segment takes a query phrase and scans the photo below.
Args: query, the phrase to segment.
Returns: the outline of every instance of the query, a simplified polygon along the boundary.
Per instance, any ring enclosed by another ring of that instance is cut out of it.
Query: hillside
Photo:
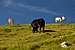
[[[19,24],[14,26],[10,26],[4,25],[5,26],[0,26],[0,50],[75,50],[75,24],[46,24],[45,29],[45,33],[40,32],[42,33],[37,32],[39,33],[32,33],[32,30],[30,25],[28,24]],[[67,41],[71,43],[72,45],[67,48],[63,48],[59,45],[63,42],[66,41]]]

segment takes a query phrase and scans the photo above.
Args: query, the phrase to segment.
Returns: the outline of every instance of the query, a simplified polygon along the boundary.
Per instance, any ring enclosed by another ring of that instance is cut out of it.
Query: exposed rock
[[[60,44],[62,46],[60,47],[67,48],[70,46],[71,46],[71,44],[67,42],[63,42]]]

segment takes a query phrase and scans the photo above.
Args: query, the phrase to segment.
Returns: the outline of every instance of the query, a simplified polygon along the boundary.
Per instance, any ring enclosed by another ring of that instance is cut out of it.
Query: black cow
[[[41,28],[43,28],[43,32],[44,32],[45,22],[43,18],[39,18],[41,19],[36,19],[32,21],[31,25],[33,28],[33,34],[36,30],[37,33],[39,28],[41,33]]]

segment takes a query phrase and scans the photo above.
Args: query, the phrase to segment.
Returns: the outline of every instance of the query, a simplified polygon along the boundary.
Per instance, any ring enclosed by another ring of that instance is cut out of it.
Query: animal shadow
[[[44,30],[44,32],[55,32],[57,31],[51,30]]]

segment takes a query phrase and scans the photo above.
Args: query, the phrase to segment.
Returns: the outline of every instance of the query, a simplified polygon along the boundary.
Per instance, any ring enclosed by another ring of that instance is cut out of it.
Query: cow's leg
[[[35,29],[34,26],[32,31],[34,32],[32,33],[35,33]]]
[[[40,33],[41,31],[41,26],[40,28]]]
[[[38,32],[38,26],[36,29],[36,32]]]
[[[43,28],[43,33],[44,31],[44,26]]]
[[[34,29],[35,32],[38,32],[38,28],[36,26]]]

